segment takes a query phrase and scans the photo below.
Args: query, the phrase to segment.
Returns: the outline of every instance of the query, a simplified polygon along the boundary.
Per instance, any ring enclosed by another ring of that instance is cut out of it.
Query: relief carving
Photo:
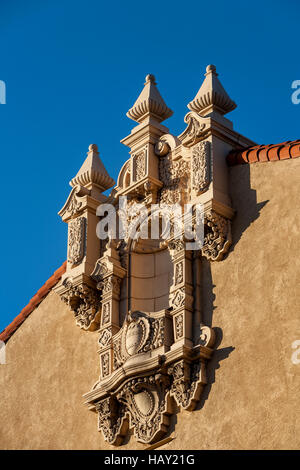
[[[109,344],[112,337],[112,333],[111,328],[107,328],[103,330],[100,333],[99,337],[98,342],[100,346],[100,347],[104,347],[108,345]]]
[[[77,325],[84,329],[96,329],[99,325],[99,310],[100,300],[97,291],[84,284],[73,286],[70,280],[66,280],[64,284],[67,290],[61,295],[62,300],[70,307],[74,314]]]
[[[149,317],[145,317],[141,312],[133,312],[130,319],[125,324],[122,328],[119,333],[116,334],[113,340],[114,361],[114,369],[116,369],[124,364],[129,357],[139,353],[144,353],[156,349],[164,344],[164,335],[165,319],[163,318],[154,319]]]
[[[85,235],[86,221],[84,217],[78,217],[78,218],[71,220],[68,225],[68,260],[72,265],[76,265],[80,263],[84,257],[85,245]]]
[[[204,214],[204,240],[202,250],[202,255],[208,259],[214,261],[218,261],[222,259],[229,249],[231,242],[231,229],[229,220],[213,211]]]
[[[176,339],[178,339],[182,337],[183,335],[183,314],[182,314],[175,316],[175,327]]]
[[[162,203],[169,204],[184,203],[188,189],[189,177],[190,173],[189,162],[182,159],[176,161],[172,161],[170,154],[161,158],[159,164],[159,176],[164,185],[160,193],[160,202]]]
[[[110,311],[110,302],[107,302],[103,304],[102,309],[102,325],[106,325],[105,324],[110,322],[110,316],[111,318]]]
[[[133,155],[133,167],[134,181],[138,181],[143,178],[146,174],[146,150],[142,150],[142,151],[138,153]]]
[[[210,148],[210,144],[207,140],[199,143],[192,148],[192,187],[196,192],[197,195],[207,190],[210,180],[210,157],[209,152]]]
[[[203,117],[199,116],[196,112],[192,111],[185,116],[184,121],[188,124],[186,129],[182,134],[178,136],[178,138],[184,146],[189,147],[193,146],[199,140],[204,137],[207,126],[207,120]]]

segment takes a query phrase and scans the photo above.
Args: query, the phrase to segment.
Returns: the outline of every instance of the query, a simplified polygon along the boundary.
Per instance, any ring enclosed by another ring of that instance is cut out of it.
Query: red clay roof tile
[[[258,162],[275,161],[288,159],[292,158],[296,158],[300,157],[300,139],[293,141],[289,141],[277,144],[263,145],[251,147],[244,149],[234,150],[229,153],[227,157],[227,161],[229,166],[234,166],[240,164],[254,163]]]

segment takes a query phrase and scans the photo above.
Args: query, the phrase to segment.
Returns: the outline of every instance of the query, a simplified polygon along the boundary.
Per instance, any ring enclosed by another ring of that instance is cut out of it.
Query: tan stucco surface
[[[299,178],[300,159],[238,166],[230,168],[230,182],[232,203],[237,212],[233,224],[233,245],[225,260],[215,263],[203,262],[202,304],[203,322],[217,329],[217,349],[208,367],[208,384],[204,390],[202,402],[195,412],[179,412],[173,417],[170,435],[176,438],[162,448],[169,449],[296,449],[300,447],[299,402],[300,378],[300,364],[292,364],[292,342],[300,338],[299,300],[300,268]],[[0,449],[94,449],[113,448],[104,443],[102,436],[97,431],[96,415],[83,406],[82,394],[90,390],[98,375],[97,333],[85,332],[76,327],[72,314],[55,293],[51,293],[23,324],[6,344],[7,365],[0,365]],[[131,437],[122,448],[147,448]]]

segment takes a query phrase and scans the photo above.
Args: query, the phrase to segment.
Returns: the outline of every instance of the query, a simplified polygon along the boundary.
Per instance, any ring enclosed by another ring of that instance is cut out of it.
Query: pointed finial
[[[97,187],[102,191],[111,188],[115,184],[114,180],[110,177],[101,160],[99,156],[98,148],[96,144],[91,144],[87,153],[87,157],[77,174],[70,182],[71,187],[78,185],[86,187],[90,189],[93,185]]]
[[[173,111],[169,108],[168,108],[160,94],[156,86],[155,76],[152,74],[148,74],[145,79],[144,87],[138,98],[131,109],[126,114],[129,118],[140,123],[151,117],[154,121],[161,122],[173,115]]]
[[[229,96],[223,87],[218,77],[215,66],[211,64],[206,67],[205,78],[196,96],[187,106],[191,111],[195,111],[202,116],[206,116],[214,111],[222,115],[223,115],[235,109],[237,105]]]

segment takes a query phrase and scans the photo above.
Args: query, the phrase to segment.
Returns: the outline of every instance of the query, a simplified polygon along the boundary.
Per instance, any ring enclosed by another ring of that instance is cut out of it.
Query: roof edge
[[[67,261],[65,261],[60,268],[57,269],[54,273],[36,293],[29,302],[7,327],[0,333],[0,340],[6,342],[10,338],[26,319],[35,309],[48,294],[51,290],[59,281],[66,270]]]
[[[227,158],[227,162],[229,166],[233,166],[241,164],[247,164],[259,162],[263,162],[284,160],[289,159],[296,158],[300,157],[300,139],[297,140],[284,142],[282,143],[266,145],[259,145],[255,146],[232,151],[228,154]]]

